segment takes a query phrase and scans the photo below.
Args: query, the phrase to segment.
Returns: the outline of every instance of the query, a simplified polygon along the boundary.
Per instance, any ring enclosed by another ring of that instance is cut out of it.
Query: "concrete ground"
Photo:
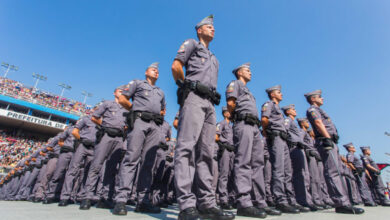
[[[97,209],[93,207],[88,211],[82,211],[78,209],[79,205],[70,205],[66,207],[58,207],[57,204],[44,205],[39,203],[24,202],[12,201],[14,202],[4,201],[0,201],[0,219],[5,220],[18,220],[22,219],[35,220],[49,220],[53,219],[58,220],[85,220],[89,219],[93,220],[110,219],[134,219],[138,220],[151,219],[177,219],[178,211],[177,206],[171,206],[167,209],[163,209],[163,213],[150,215],[146,214],[140,214],[133,212],[135,207],[128,206],[128,216],[115,216],[111,214],[109,210],[103,209]],[[390,220],[390,207],[372,207],[364,209],[367,211],[362,215],[358,215],[336,214],[333,209],[317,212],[313,212],[294,215],[290,214],[284,214],[281,216],[276,217],[272,216],[267,217],[266,219],[284,220],[300,220],[304,219],[317,220],[358,220],[362,219],[369,220]],[[247,219],[248,220],[253,218],[236,217],[236,219],[241,220]]]

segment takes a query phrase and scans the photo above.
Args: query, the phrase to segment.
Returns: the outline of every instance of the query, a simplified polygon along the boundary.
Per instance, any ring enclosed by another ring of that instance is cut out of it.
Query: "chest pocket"
[[[209,57],[208,53],[201,49],[198,49],[196,52],[197,61],[201,64],[204,64],[207,60],[208,62]]]

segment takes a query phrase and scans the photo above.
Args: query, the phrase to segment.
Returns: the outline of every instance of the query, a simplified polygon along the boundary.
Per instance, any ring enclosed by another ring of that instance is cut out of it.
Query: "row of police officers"
[[[361,201],[366,205],[390,205],[384,195],[384,189],[379,169],[370,157],[370,150],[365,148],[361,161],[355,156],[353,144],[345,145],[349,152],[346,158],[340,156],[338,146],[338,132],[332,120],[322,108],[323,100],[320,90],[304,94],[309,106],[305,118],[296,119],[297,113],[294,105],[278,106],[283,99],[280,85],[265,89],[270,100],[262,105],[260,118],[255,97],[246,85],[251,81],[250,63],[243,64],[232,71],[236,79],[229,83],[225,92],[227,106],[222,109],[224,120],[217,124],[215,106],[219,104],[221,95],[216,91],[219,65],[217,58],[208,48],[214,36],[213,16],[208,16],[195,26],[198,40],[192,39],[186,40],[180,47],[172,65],[172,75],[178,87],[177,93],[180,109],[173,124],[177,129],[177,140],[171,139],[171,127],[164,119],[166,108],[164,92],[155,84],[159,77],[158,63],[151,64],[145,71],[145,80],[134,80],[114,90],[114,100],[103,102],[95,107],[91,115],[81,118],[78,122],[48,141],[47,145],[19,163],[2,182],[1,193],[3,199],[29,199],[47,204],[58,202],[60,207],[79,200],[81,210],[88,210],[95,202],[98,208],[111,208],[114,215],[127,215],[126,205],[136,205],[135,212],[158,213],[176,198],[180,212],[178,218],[184,220],[209,219],[234,219],[235,215],[227,210],[237,207],[237,216],[264,218],[268,215],[314,211],[332,207],[339,213],[363,214],[364,210],[353,206]]]

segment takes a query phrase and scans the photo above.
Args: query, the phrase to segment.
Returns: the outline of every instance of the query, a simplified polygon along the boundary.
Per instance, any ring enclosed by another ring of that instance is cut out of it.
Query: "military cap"
[[[249,63],[245,63],[236,68],[231,72],[236,75],[239,69],[243,68],[247,68],[250,69],[250,63],[248,62]]]
[[[150,65],[149,65],[147,69],[152,68],[156,68],[158,71],[159,62],[155,62],[153,63]]]
[[[281,108],[283,111],[287,111],[289,109],[295,108],[295,105],[293,104],[289,104],[291,105],[284,106]]]
[[[195,27],[196,30],[198,30],[201,26],[206,25],[213,25],[213,15],[210,15],[208,16],[199,22]]]
[[[222,109],[222,113],[225,113],[223,112],[228,111],[227,107],[225,106],[223,106]]]
[[[351,141],[350,143],[344,144],[343,147],[348,150],[349,147],[353,147],[353,143]]]
[[[276,85],[276,86],[271,87],[267,89],[266,90],[266,91],[268,94],[275,90],[279,90],[280,91],[281,90],[281,86],[280,85]]]
[[[298,123],[304,122],[309,120],[306,119],[308,118],[297,118]]]
[[[124,90],[128,88],[128,87],[127,83],[126,85],[122,85],[117,87],[118,88],[115,88],[114,92],[117,90]]]
[[[320,90],[317,90],[304,94],[305,98],[308,98],[314,95],[321,95],[322,93],[322,91]]]
[[[370,149],[370,146],[362,146],[360,147],[361,151],[362,151]]]

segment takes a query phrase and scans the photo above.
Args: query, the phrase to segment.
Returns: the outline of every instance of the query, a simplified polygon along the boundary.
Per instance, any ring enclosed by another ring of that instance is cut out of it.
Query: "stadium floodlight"
[[[390,133],[388,132],[383,133],[388,136],[390,136]]]
[[[385,153],[385,155],[390,156],[390,153]]]
[[[57,102],[57,106],[60,99],[61,99],[65,90],[65,89],[70,90],[72,87],[71,86],[64,83],[61,83],[57,85],[60,86],[62,88],[60,97],[59,98]]]
[[[36,79],[36,81],[34,85],[33,89],[36,90],[38,83],[40,80],[45,81],[47,80],[47,77],[46,76],[35,73],[34,74],[33,72],[32,77]]]
[[[8,73],[9,73],[10,70],[17,71],[18,71],[18,67],[17,66],[8,64],[9,63],[2,62],[1,67],[2,65],[5,69],[6,67],[6,70],[4,74],[3,78],[6,78]]]
[[[86,102],[87,97],[91,97],[94,95],[91,93],[89,93],[85,91],[82,91],[82,95],[84,96],[83,104],[87,103]]]

